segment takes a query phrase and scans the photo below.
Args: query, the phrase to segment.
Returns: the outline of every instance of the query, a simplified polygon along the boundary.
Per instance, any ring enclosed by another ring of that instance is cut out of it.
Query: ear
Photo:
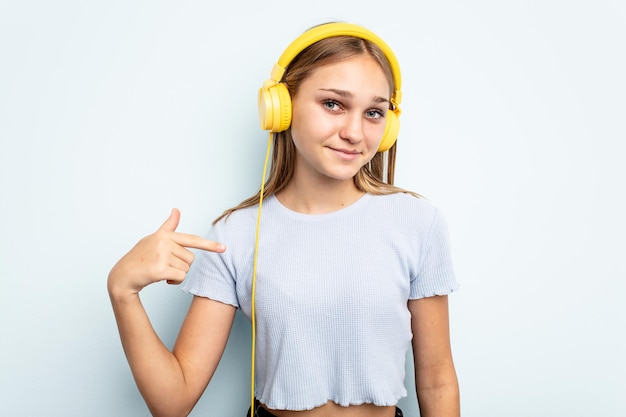
[[[276,83],[269,86],[263,86],[259,91],[258,103],[260,124],[263,130],[268,130],[272,132],[280,132],[289,128],[292,116],[292,105],[290,96],[287,87],[282,83]]]
[[[378,149],[378,152],[383,152],[388,150],[392,147],[396,140],[398,136],[399,130],[399,120],[398,113],[394,110],[388,110],[386,117],[386,123],[385,130],[383,134],[383,137]]]

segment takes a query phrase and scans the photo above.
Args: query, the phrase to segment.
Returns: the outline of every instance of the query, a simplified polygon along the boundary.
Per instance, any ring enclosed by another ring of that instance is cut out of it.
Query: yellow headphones
[[[271,72],[270,79],[265,82],[259,91],[258,105],[261,128],[273,132],[280,132],[288,129],[291,123],[292,111],[291,98],[287,88],[281,81],[286,68],[289,64],[298,54],[309,46],[323,39],[336,36],[352,36],[373,42],[381,49],[389,62],[395,83],[395,90],[391,98],[391,109],[387,113],[385,131],[377,152],[383,152],[392,147],[396,140],[399,130],[399,117],[401,112],[399,106],[402,96],[401,89],[401,78],[399,66],[394,53],[382,39],[372,32],[357,25],[345,23],[328,23],[320,25],[308,30],[290,44],[280,57]]]

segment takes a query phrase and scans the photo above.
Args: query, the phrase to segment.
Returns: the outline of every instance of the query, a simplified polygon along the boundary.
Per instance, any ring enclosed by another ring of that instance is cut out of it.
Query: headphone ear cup
[[[387,112],[386,118],[387,117],[385,129],[383,135],[383,137],[378,149],[378,152],[383,152],[389,150],[394,144],[398,136],[399,130],[399,119],[398,115],[395,111],[391,110]]]
[[[281,83],[276,83],[268,87],[262,87],[259,91],[258,104],[260,124],[263,130],[268,130],[272,132],[280,132],[285,130],[290,127],[292,112],[292,108],[291,99],[287,87]]]

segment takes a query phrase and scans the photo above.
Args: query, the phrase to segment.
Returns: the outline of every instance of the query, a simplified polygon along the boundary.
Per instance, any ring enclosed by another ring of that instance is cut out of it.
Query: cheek
[[[374,146],[378,149],[378,146],[382,140],[386,125],[384,122],[383,123],[375,124],[369,126],[366,131],[366,136],[370,145]]]
[[[309,138],[313,140],[317,139],[322,139],[330,135],[336,128],[328,117],[323,117],[324,115],[317,114],[313,111],[305,112],[294,109],[291,126],[291,130],[294,141],[299,141],[305,138]]]
[[[301,137],[302,133],[307,131],[307,127],[306,125],[307,121],[307,117],[303,117],[302,113],[297,106],[294,106],[292,116],[290,128],[291,132],[294,142],[299,142]]]

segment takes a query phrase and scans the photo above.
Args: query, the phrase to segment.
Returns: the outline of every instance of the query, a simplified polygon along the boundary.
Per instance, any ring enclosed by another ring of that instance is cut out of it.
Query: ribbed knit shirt
[[[458,288],[453,270],[445,221],[439,210],[426,200],[402,193],[380,196],[367,194],[351,205],[331,213],[311,215],[295,212],[283,206],[274,195],[267,197],[263,205],[256,284],[256,367],[255,396],[271,409],[308,410],[332,401],[342,406],[370,403],[381,406],[395,405],[407,392],[404,384],[406,355],[412,340],[408,300],[450,293]],[[251,290],[257,206],[236,211],[216,224],[209,233],[208,239],[226,244],[226,251],[220,254],[204,251],[199,253],[183,286],[184,291],[239,307],[249,319],[251,312]]]

